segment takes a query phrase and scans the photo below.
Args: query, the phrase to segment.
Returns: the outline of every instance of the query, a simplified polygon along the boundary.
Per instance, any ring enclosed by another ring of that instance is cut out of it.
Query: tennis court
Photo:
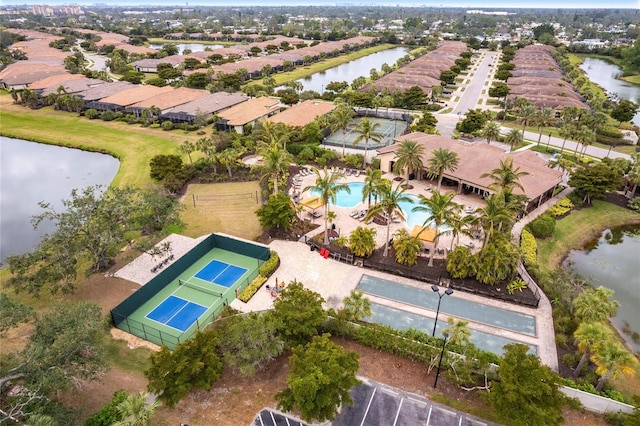
[[[269,250],[244,241],[234,241],[230,238],[218,236],[205,241],[190,252],[183,256],[113,310],[112,315],[115,324],[122,329],[151,342],[173,348],[178,343],[190,337],[195,331],[203,328],[215,317],[257,276],[259,267],[268,257]],[[230,249],[220,248],[225,244]]]
[[[381,141],[377,142],[370,139],[368,143],[367,149],[375,149],[386,146],[391,145],[395,137],[404,133],[408,126],[407,122],[402,120],[393,120],[375,117],[366,117],[373,125],[378,124],[374,131],[382,135]],[[342,129],[339,129],[324,139],[323,143],[328,145],[339,146],[343,146],[343,142],[346,147],[360,149],[364,149],[365,141],[361,140],[357,145],[353,145],[354,141],[360,136],[356,128],[363,117],[358,117],[349,124],[346,129],[346,133],[343,135]]]

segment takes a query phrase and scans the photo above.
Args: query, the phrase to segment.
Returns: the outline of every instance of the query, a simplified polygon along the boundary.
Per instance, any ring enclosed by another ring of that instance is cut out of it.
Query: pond
[[[164,44],[171,44],[175,45],[178,49],[181,55],[185,49],[189,49],[193,52],[205,51],[206,48],[213,50],[224,47],[221,45],[213,44],[191,43],[174,43],[169,42],[165,43],[152,43],[148,46],[153,49],[161,50]]]
[[[32,217],[43,212],[38,203],[42,201],[49,203],[60,211],[63,199],[68,199],[72,190],[94,185],[108,185],[113,179],[119,169],[119,160],[107,155],[8,138],[0,136],[0,260],[2,267],[7,256],[25,253],[33,249],[38,243],[43,235],[54,230],[53,224],[44,221],[35,231],[31,223]]]
[[[312,75],[298,81],[303,84],[303,91],[312,90],[322,94],[327,84],[333,82],[339,82],[346,81],[349,85],[357,78],[361,76],[369,78],[371,68],[374,68],[379,72],[384,63],[393,66],[397,60],[405,56],[410,50],[402,46],[390,49],[375,53]]]
[[[632,84],[618,78],[622,75],[621,68],[614,64],[598,58],[585,57],[583,62],[580,67],[591,81],[597,84],[607,91],[608,94],[616,94],[621,99],[628,99],[640,105],[640,85]],[[640,112],[638,112],[632,121],[635,125],[640,125]]]
[[[611,320],[615,327],[621,331],[625,328],[625,324],[628,324],[631,330],[640,333],[640,281],[640,227],[636,226],[603,231],[601,236],[587,244],[583,250],[572,250],[564,264],[569,265],[578,273],[588,279],[595,288],[601,285],[615,291],[613,298],[621,303],[617,315]],[[628,334],[621,333],[635,352],[640,351],[640,343],[634,343]]]

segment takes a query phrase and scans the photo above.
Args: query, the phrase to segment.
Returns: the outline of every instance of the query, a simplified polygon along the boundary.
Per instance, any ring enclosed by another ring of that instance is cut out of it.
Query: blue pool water
[[[363,202],[363,191],[364,183],[360,182],[356,182],[354,183],[349,183],[350,193],[344,190],[338,191],[336,194],[336,201],[334,205],[343,208],[352,208],[357,206]],[[410,230],[416,225],[422,226],[429,215],[428,212],[413,212],[412,209],[419,204],[419,197],[410,194],[406,194],[412,201],[399,203],[402,211],[406,220],[406,225]],[[311,193],[314,195],[318,195],[318,193],[312,190]],[[366,207],[366,199],[362,207]]]
[[[532,336],[536,336],[536,324],[535,317],[517,312],[499,308],[450,296],[444,296],[441,302],[440,311],[456,317],[510,330]],[[424,290],[414,287],[400,284],[387,280],[367,275],[363,275],[357,289],[367,293],[398,301],[431,310],[436,312],[438,301],[438,294],[433,292],[430,288]]]
[[[372,316],[363,320],[388,326],[398,330],[405,330],[410,328],[421,331],[430,335],[433,330],[433,319],[416,314],[392,308],[371,302],[371,306]],[[529,344],[475,330],[470,330],[471,334],[470,338],[470,342],[480,349],[502,356],[504,346],[513,343],[520,343],[529,346],[529,353],[537,355],[537,347]],[[443,329],[448,327],[448,323],[439,320],[436,329],[436,336],[441,338]]]

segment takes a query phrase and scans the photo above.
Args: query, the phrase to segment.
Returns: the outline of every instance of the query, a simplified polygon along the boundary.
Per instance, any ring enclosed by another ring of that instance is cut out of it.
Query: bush
[[[267,280],[268,278],[261,275],[257,275],[252,281],[238,296],[238,299],[245,303],[249,301],[253,296]]]
[[[552,236],[554,232],[555,228],[555,220],[550,214],[544,214],[539,217],[533,221],[528,224],[526,228],[537,238],[547,238]]]
[[[173,130],[174,126],[174,123],[170,121],[163,121],[161,124],[162,131],[163,130],[168,131]]]
[[[84,426],[110,426],[123,420],[122,416],[117,408],[119,404],[123,402],[127,397],[128,393],[122,390],[118,390],[113,395],[112,400],[99,411],[91,415],[84,424]]]
[[[110,110],[105,110],[101,115],[101,119],[104,121],[111,121],[115,119],[116,117],[115,113],[114,112]]]
[[[554,217],[558,217],[563,216],[570,212],[574,205],[568,197],[564,197],[555,204],[545,212]]]
[[[95,109],[89,108],[91,109],[87,109],[84,113],[85,117],[89,118],[90,119],[94,119],[98,117],[99,115],[98,111]]]
[[[640,197],[635,197],[628,202],[627,206],[631,209],[640,212]]]
[[[260,266],[259,271],[259,275],[264,275],[262,276],[269,277],[276,270],[279,264],[279,255],[275,251],[271,251],[269,259]]]
[[[535,237],[527,229],[523,229],[521,236],[521,246],[523,259],[523,263],[527,266],[532,266],[537,264],[537,243]]]
[[[364,156],[361,154],[347,154],[343,159],[344,163],[345,163],[350,166],[357,169],[362,168],[364,161]]]
[[[437,103],[430,103],[424,107],[425,110],[434,112],[437,111],[441,110],[444,106],[444,105]]]
[[[611,126],[602,126],[597,129],[597,134],[609,138],[618,139],[622,139],[623,137],[623,133],[615,127]]]

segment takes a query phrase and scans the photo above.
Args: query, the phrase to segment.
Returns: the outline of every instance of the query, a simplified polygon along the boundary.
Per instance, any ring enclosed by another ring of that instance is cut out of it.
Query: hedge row
[[[271,251],[270,258],[260,266],[258,274],[246,288],[238,295],[238,299],[245,303],[248,302],[273,273],[278,267],[280,262],[278,254],[274,251]]]
[[[523,229],[521,236],[521,246],[523,259],[523,263],[527,266],[532,266],[537,264],[537,242],[533,234],[526,229]]]

